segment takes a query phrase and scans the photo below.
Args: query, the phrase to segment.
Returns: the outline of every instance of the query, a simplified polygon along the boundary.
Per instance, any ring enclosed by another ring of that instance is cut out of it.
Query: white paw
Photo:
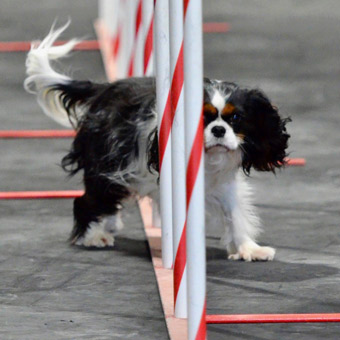
[[[234,254],[230,254],[227,259],[236,260],[243,260],[247,262],[256,261],[271,261],[274,259],[275,253],[276,252],[274,248],[268,247],[264,247],[260,246],[254,242],[245,242],[240,246],[238,247],[238,251]]]
[[[87,247],[98,247],[96,248],[112,247],[114,244],[114,238],[112,234],[100,228],[92,227],[90,227],[86,233],[85,236],[77,240],[75,244]]]

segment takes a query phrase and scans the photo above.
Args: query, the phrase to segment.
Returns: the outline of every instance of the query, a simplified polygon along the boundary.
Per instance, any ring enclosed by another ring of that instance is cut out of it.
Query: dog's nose
[[[220,138],[224,136],[226,132],[226,129],[222,126],[214,126],[211,130],[211,131],[215,137]]]

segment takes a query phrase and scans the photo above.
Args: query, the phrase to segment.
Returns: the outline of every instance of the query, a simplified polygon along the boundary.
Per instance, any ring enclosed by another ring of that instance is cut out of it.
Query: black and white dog
[[[88,81],[77,81],[54,71],[49,61],[66,56],[78,41],[72,40],[61,46],[52,46],[56,39],[65,30],[65,26],[58,29],[53,29],[41,43],[33,45],[27,57],[26,64],[28,76],[24,83],[26,90],[37,94],[39,104],[48,116],[65,126],[74,127],[77,133],[70,151],[62,160],[63,168],[72,174],[84,170],[85,195],[74,200],[74,226],[71,237],[73,244],[101,247],[114,245],[112,228],[120,223],[119,214],[125,200],[133,195],[139,197],[147,195],[157,200],[158,194],[158,158],[157,113],[155,109],[155,80],[151,78],[129,78],[106,84],[98,84]],[[206,204],[211,214],[207,214],[207,229],[213,222],[222,225],[225,231],[223,239],[230,259],[250,261],[259,260],[272,260],[276,252],[273,248],[259,246],[255,241],[260,229],[260,223],[251,200],[251,191],[245,177],[251,169],[274,172],[285,164],[288,136],[285,126],[288,120],[280,118],[278,111],[261,91],[239,88],[235,83],[204,79],[204,117]]]

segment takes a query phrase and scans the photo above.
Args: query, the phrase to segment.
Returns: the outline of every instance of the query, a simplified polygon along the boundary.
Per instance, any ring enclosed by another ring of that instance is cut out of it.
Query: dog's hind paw
[[[230,254],[227,259],[236,260],[243,260],[247,262],[256,261],[272,261],[274,258],[276,250],[274,248],[268,247],[264,247],[260,246],[254,242],[245,242],[240,246],[238,247],[238,251],[234,254]]]
[[[100,228],[92,227],[87,230],[87,231],[84,237],[79,238],[75,243],[75,245],[89,247],[98,247],[96,248],[112,247],[114,244],[114,238],[112,234],[112,233],[106,231]]]

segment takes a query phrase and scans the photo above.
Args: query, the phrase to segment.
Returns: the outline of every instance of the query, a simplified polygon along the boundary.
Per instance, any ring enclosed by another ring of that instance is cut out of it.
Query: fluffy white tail
[[[62,125],[68,127],[72,127],[72,116],[71,121],[61,101],[58,91],[52,89],[54,85],[61,84],[69,84],[73,80],[65,75],[56,72],[50,65],[50,61],[67,56],[68,54],[79,41],[78,39],[73,39],[63,45],[53,46],[54,43],[64,30],[69,26],[70,22],[67,22],[65,25],[57,29],[53,25],[49,33],[41,43],[32,43],[31,49],[27,56],[26,63],[26,72],[28,76],[24,82],[24,87],[26,91],[37,95],[37,99],[45,114]]]

